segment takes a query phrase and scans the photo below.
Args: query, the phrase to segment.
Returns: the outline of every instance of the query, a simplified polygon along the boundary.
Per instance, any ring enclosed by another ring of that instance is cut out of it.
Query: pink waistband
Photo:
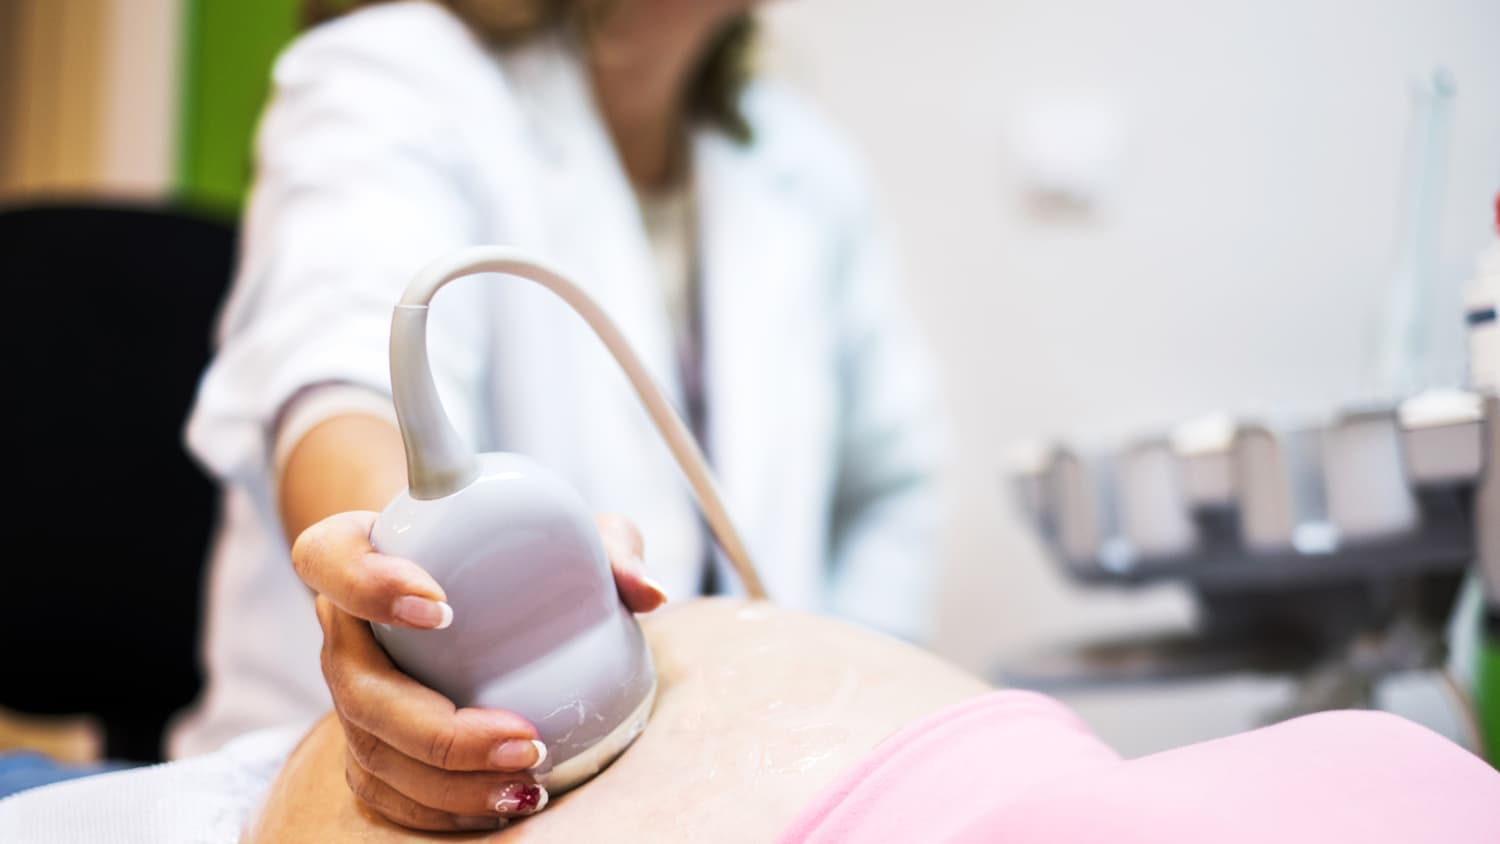
[[[1387,713],[1350,711],[1324,713],[1123,762],[1062,704],[1036,693],[1002,690],[950,707],[902,729],[819,795],[781,837],[782,844],[864,844],[868,842],[1010,842],[1164,844],[1182,842],[1359,841],[1363,844],[1420,841],[1500,843],[1500,772],[1432,731]]]
[[[912,723],[878,745],[869,755],[822,792],[781,836],[781,843],[939,841],[969,827],[978,815],[1026,791],[1030,786],[1059,775],[1118,761],[1117,755],[1097,739],[1077,716],[1059,702],[1038,693],[1006,689],[959,703]]]

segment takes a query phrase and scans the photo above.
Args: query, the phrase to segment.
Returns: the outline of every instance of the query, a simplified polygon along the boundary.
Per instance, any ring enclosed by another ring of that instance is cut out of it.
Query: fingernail
[[[415,596],[404,596],[395,600],[392,607],[392,613],[397,621],[408,626],[425,629],[445,629],[453,622],[453,610],[449,604]]]
[[[470,816],[454,818],[454,828],[463,831],[494,830],[503,828],[510,823],[509,819],[505,818]]]
[[[642,581],[646,586],[656,592],[663,603],[667,602],[669,598],[668,594],[662,584],[654,578],[650,576],[643,576]]]
[[[548,794],[545,788],[538,784],[523,782],[511,782],[502,787],[497,794],[494,804],[494,810],[498,813],[506,815],[533,814],[542,810],[548,803]]]
[[[541,741],[518,739],[509,739],[498,744],[490,756],[491,767],[503,770],[519,771],[540,765],[546,756],[546,747]]]

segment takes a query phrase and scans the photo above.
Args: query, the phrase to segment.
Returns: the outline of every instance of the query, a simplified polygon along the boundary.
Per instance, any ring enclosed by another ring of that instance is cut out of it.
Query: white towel
[[[0,800],[0,842],[7,844],[178,844],[235,844],[287,755],[310,725],[305,724],[257,731],[233,741],[217,752],[164,764],[97,775],[37,788]]]

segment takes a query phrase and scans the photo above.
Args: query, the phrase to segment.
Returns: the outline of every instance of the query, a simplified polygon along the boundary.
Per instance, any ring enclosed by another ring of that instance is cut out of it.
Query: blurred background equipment
[[[1292,674],[1300,679],[1293,700],[1265,714],[1268,721],[1327,708],[1376,707],[1380,682],[1403,671],[1435,671],[1454,708],[1467,747],[1500,761],[1500,699],[1495,668],[1500,597],[1500,406],[1491,375],[1497,363],[1488,332],[1495,317],[1491,279],[1500,242],[1500,204],[1497,197],[1494,243],[1482,254],[1463,317],[1471,329],[1470,382],[1475,391],[1429,390],[1393,407],[1346,412],[1313,430],[1283,431],[1215,419],[1187,425],[1172,438],[1133,445],[1085,464],[1063,449],[1037,450],[1012,470],[1015,493],[1028,520],[1073,581],[1094,586],[1126,587],[1161,581],[1185,583],[1200,607],[1193,633],[1145,639],[1115,639],[1013,661],[1003,669],[1003,681],[1040,688],[1119,684],[1234,671]],[[1466,577],[1483,587],[1481,647],[1472,697],[1450,666],[1449,629]],[[1421,275],[1404,268],[1390,292],[1387,340],[1408,349],[1383,360],[1422,360],[1426,352],[1410,347],[1410,315],[1426,307]],[[1439,177],[1431,155],[1420,155],[1419,195],[1437,193],[1421,181]]]
[[[1282,433],[1251,425],[1235,431],[1229,442],[1229,499],[1192,500],[1180,482],[1204,455],[1151,444],[1149,464],[1135,445],[1094,465],[1113,464],[1104,481],[1083,484],[1100,500],[1089,509],[1067,491],[1075,486],[1075,460],[1061,454],[1016,476],[1032,522],[1070,577],[1084,585],[1129,587],[1164,581],[1187,583],[1200,606],[1198,630],[1183,636],[1135,641],[1119,639],[1010,664],[1002,679],[1017,685],[1045,688],[1155,680],[1235,670],[1302,674],[1306,681],[1295,701],[1267,716],[1273,719],[1316,709],[1374,706],[1374,688],[1386,674],[1414,670],[1446,671],[1448,622],[1476,551],[1481,514],[1473,512],[1474,491],[1481,482],[1484,426],[1478,395],[1452,395],[1438,411],[1405,421],[1395,411],[1350,413],[1315,433],[1311,450],[1288,447],[1308,431]],[[1099,544],[1083,552],[1059,527],[1088,517],[1085,510],[1134,512],[1135,516],[1101,524],[1092,532]],[[1456,700],[1470,745],[1476,745],[1474,716],[1465,697]],[[1266,481],[1256,476],[1268,466],[1277,468]]]

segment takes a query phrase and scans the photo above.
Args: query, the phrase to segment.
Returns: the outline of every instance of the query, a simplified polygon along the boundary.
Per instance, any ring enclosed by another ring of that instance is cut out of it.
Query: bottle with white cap
[[[1477,391],[1493,393],[1500,392],[1500,323],[1497,319],[1497,307],[1500,303],[1500,196],[1496,197],[1493,237],[1488,247],[1480,254],[1474,279],[1469,284],[1465,294],[1465,310],[1469,341],[1471,387]]]

